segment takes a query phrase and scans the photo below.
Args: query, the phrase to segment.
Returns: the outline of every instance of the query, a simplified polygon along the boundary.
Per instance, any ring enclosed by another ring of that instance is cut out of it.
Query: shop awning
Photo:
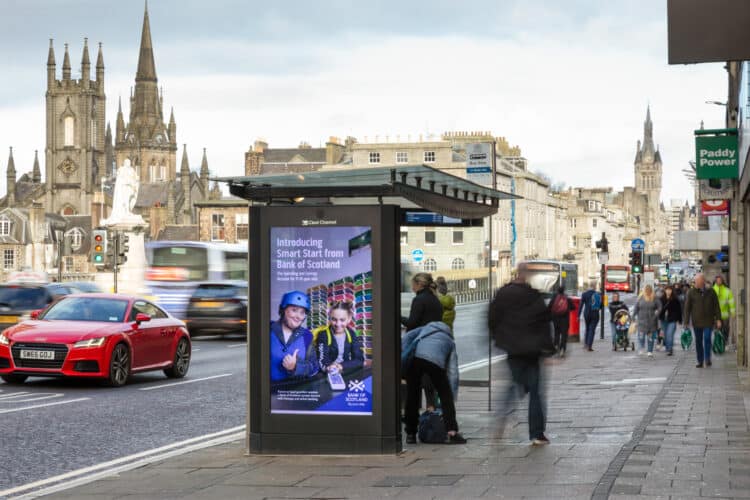
[[[425,165],[395,167],[332,168],[311,172],[295,174],[230,177],[221,177],[214,180],[227,183],[232,195],[251,201],[271,204],[276,203],[320,203],[323,199],[330,203],[340,203],[344,201],[351,203],[392,203],[401,204],[399,200],[405,200],[417,206],[448,216],[469,219],[481,218],[497,212],[499,201],[521,197],[480,185],[465,179]]]

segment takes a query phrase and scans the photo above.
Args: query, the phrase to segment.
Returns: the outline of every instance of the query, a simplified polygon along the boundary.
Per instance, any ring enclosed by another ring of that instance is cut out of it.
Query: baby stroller
[[[614,321],[615,329],[615,333],[614,350],[621,348],[626,351],[627,351],[630,346],[631,351],[635,349],[634,343],[629,340],[629,331],[631,324],[631,318],[628,309],[621,309],[616,312]]]

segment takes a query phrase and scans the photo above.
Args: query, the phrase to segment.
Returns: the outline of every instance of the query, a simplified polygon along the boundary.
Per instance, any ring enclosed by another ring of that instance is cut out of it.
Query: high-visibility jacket
[[[720,286],[715,284],[713,288],[718,298],[721,311],[722,320],[726,320],[735,315],[735,301],[731,289],[725,285]]]

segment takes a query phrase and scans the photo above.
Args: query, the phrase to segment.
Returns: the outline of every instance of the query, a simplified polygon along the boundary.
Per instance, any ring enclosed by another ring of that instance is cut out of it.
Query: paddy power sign
[[[738,179],[739,167],[738,148],[736,130],[723,130],[696,130],[696,178],[701,179]]]

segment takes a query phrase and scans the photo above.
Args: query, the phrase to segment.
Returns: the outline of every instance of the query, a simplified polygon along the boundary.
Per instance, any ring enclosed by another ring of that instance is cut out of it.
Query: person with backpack
[[[661,303],[656,299],[654,290],[651,285],[646,285],[634,308],[633,318],[637,318],[638,337],[639,347],[638,355],[644,354],[642,353],[648,338],[648,356],[652,357],[655,342],[658,334],[659,326],[659,317],[661,310]]]
[[[554,350],[550,328],[550,311],[540,292],[528,284],[528,270],[524,262],[518,265],[515,279],[497,291],[490,306],[488,317],[488,325],[497,347],[507,352],[507,362],[513,383],[507,388],[505,404],[509,406],[515,394],[516,386],[523,388],[524,392],[529,394],[528,418],[529,435],[532,445],[544,445],[550,442],[545,435],[546,425],[546,405],[544,401],[543,378],[541,363],[542,358],[553,354]],[[504,418],[499,427],[504,428]]]
[[[590,352],[593,352],[593,343],[595,336],[596,328],[599,321],[602,304],[601,294],[595,289],[596,283],[592,281],[588,290],[582,294],[578,312],[579,319],[582,313],[585,321],[585,332],[584,349]]]
[[[420,391],[423,376],[428,376],[434,386],[442,405],[442,418],[447,430],[447,444],[466,444],[466,439],[460,434],[456,417],[455,402],[458,391],[458,363],[455,342],[450,328],[442,321],[435,321],[407,332],[402,339],[402,368],[406,371],[405,376],[407,383],[407,398],[405,416],[406,444],[416,444],[419,421]]]
[[[341,374],[362,368],[366,363],[361,339],[350,326],[353,316],[353,307],[352,302],[336,301],[331,304],[328,314],[328,324],[314,330],[313,334],[318,362],[321,370],[327,373],[337,372]]]
[[[549,307],[554,330],[554,337],[553,344],[556,352],[560,358],[564,358],[566,350],[569,326],[569,317],[570,311],[574,310],[575,306],[565,293],[565,285],[558,287],[557,292],[550,302]]]
[[[616,350],[616,337],[615,318],[615,314],[620,310],[628,310],[627,305],[622,301],[620,299],[619,293],[616,292],[612,294],[612,299],[608,302],[608,307],[610,315],[610,327],[612,340],[612,344],[613,350]]]

